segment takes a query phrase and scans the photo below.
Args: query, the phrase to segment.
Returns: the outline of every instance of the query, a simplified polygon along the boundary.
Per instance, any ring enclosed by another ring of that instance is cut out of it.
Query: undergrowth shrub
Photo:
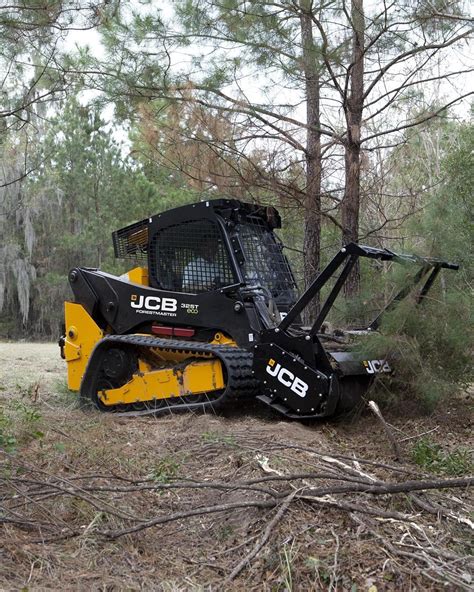
[[[470,452],[468,449],[462,447],[450,452],[444,451],[441,445],[433,442],[427,437],[419,439],[412,448],[411,455],[413,460],[417,465],[434,473],[443,474],[454,476],[460,476],[471,473],[473,469],[473,463]]]
[[[0,447],[8,452],[14,452],[21,445],[26,444],[32,440],[44,438],[44,432],[40,429],[42,417],[38,410],[34,407],[21,401],[13,400],[7,405],[0,407]]]
[[[468,295],[460,292],[452,292],[443,297],[432,292],[421,305],[417,305],[414,299],[407,299],[383,317],[379,331],[369,336],[357,348],[368,358],[387,359],[395,371],[389,375],[377,375],[377,382],[382,381],[386,400],[388,391],[391,404],[404,403],[408,400],[415,401],[422,411],[430,411],[447,398],[464,388],[473,380],[472,355],[473,346],[472,303]]]
[[[6,414],[4,409],[0,407],[0,449],[5,449],[7,452],[11,452],[15,450],[17,443],[17,439],[13,433],[12,422],[11,418]]]
[[[152,472],[150,473],[150,477],[157,482],[165,484],[169,483],[171,480],[177,476],[180,467],[180,463],[175,459],[171,457],[164,457],[157,462],[153,468]]]

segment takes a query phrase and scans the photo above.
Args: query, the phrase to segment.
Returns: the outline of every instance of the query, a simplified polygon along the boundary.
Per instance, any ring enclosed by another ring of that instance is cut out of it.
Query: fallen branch
[[[391,554],[403,558],[403,564],[409,559],[427,566],[419,570],[427,577],[440,584],[452,583],[457,590],[472,590],[469,573],[469,556],[462,557],[451,552],[447,553],[437,546],[433,545],[422,528],[418,524],[406,525],[406,532],[399,542],[389,539],[378,531],[376,525],[368,520],[363,520],[357,514],[353,514],[352,519],[358,524],[369,532],[379,541],[387,555]],[[412,530],[421,534],[423,538],[421,544],[413,535]],[[407,535],[415,544],[407,545],[404,541]],[[410,531],[410,526],[414,527]]]
[[[274,527],[281,519],[299,490],[295,490],[287,496],[272,520],[268,524],[261,538],[254,547],[233,570],[226,579],[227,583],[231,582],[256,556],[267,542]]]
[[[473,530],[474,530],[474,522],[468,518],[463,516],[459,516],[452,511],[448,510],[437,504],[431,501],[427,501],[414,493],[410,494],[410,498],[417,506],[426,511],[432,514],[446,518],[448,518],[460,523],[464,524]]]
[[[308,490],[308,494],[302,495],[297,491],[293,491],[287,497],[290,503],[295,499],[303,499],[326,503],[350,511],[364,511],[361,507],[344,507],[345,503],[323,498],[322,496],[339,493],[369,493],[373,495],[382,495],[390,493],[403,493],[420,490],[465,487],[472,485],[474,478],[459,478],[457,479],[422,481],[411,481],[380,485],[363,485],[355,484]],[[159,525],[196,516],[227,511],[235,509],[255,507],[260,508],[272,508],[278,505],[278,498],[271,500],[244,500],[237,502],[212,506],[208,506],[161,516],[145,521],[131,527],[114,531],[98,531],[102,536],[113,539]],[[366,513],[375,513],[368,508]],[[377,515],[381,514],[384,510],[378,510]]]
[[[467,478],[424,480],[417,481],[413,480],[398,483],[389,483],[369,485],[359,485],[359,484],[335,486],[317,489],[309,490],[309,493],[320,496],[324,495],[340,493],[367,493],[377,495],[401,493],[405,493],[424,490],[469,487],[473,485],[474,481],[474,477],[465,477]]]
[[[400,461],[402,458],[402,453],[399,444],[394,436],[390,427],[384,418],[378,406],[375,402],[371,400],[368,404],[369,409],[374,413],[379,420],[382,425],[388,439],[392,446],[395,456],[395,460]]]
[[[407,467],[396,466],[368,459],[352,457],[351,456],[332,453],[326,453],[318,452],[312,448],[306,446],[284,443],[286,444],[276,444],[266,447],[265,452],[289,449],[306,452],[318,458],[327,457],[344,460],[352,462],[356,461],[357,463],[370,465],[376,468],[386,469],[398,473],[403,473],[409,475],[417,475],[424,474],[417,470],[411,469]],[[252,448],[250,449],[254,450],[256,449]],[[260,448],[261,451],[264,448]]]
[[[234,503],[223,504],[198,508],[192,510],[179,512],[158,517],[128,528],[112,531],[98,531],[99,534],[109,539],[115,539],[125,535],[134,533],[155,526],[191,517],[215,513],[223,512],[235,509],[256,507],[257,508],[272,508],[276,506],[278,502],[269,500],[260,500],[258,501],[242,501]]]

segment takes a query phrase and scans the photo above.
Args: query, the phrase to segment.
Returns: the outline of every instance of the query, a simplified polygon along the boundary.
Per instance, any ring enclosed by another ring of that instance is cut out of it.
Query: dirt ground
[[[223,415],[184,414],[166,417],[126,418],[78,408],[76,395],[66,389],[66,369],[55,344],[0,343],[0,590],[220,590],[340,590],[376,592],[383,590],[470,590],[474,584],[472,569],[472,494],[466,487],[412,494],[372,495],[360,490],[363,485],[464,477],[472,465],[467,457],[472,449],[472,393],[463,393],[429,416],[407,411],[385,413],[404,455],[398,462],[379,420],[367,411],[350,420],[306,425],[283,420],[259,406],[228,411]],[[358,485],[359,492],[324,493],[331,483]],[[271,499],[286,500],[285,505],[269,503]],[[430,465],[428,456],[433,453],[437,457]]]

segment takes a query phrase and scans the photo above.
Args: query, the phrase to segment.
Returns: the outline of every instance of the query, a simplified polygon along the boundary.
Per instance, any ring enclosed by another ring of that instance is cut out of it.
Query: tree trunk
[[[321,144],[320,127],[319,64],[313,37],[313,28],[311,16],[311,0],[301,0],[301,30],[303,67],[305,83],[307,125],[306,150],[305,154],[306,164],[306,183],[304,205],[304,277],[306,287],[311,283],[319,272],[320,264],[321,214]],[[319,311],[319,295],[309,305],[306,312],[305,322],[309,323],[314,321]]]
[[[343,228],[342,239],[343,245],[352,242],[357,242],[359,227],[361,150],[360,145],[362,116],[364,99],[363,95],[364,71],[364,42],[365,22],[363,0],[352,0],[351,13],[353,44],[353,57],[350,72],[350,93],[345,102],[345,112],[347,128],[347,137],[345,149],[345,191],[342,206],[342,224]],[[344,287],[345,294],[350,297],[355,296],[359,293],[360,285],[360,269],[357,261],[349,275]]]

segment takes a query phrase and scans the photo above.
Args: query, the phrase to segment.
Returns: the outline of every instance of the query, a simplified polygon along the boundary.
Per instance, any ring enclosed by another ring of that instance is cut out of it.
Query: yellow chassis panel
[[[66,332],[64,349],[64,353],[67,364],[68,378],[68,388],[73,391],[79,391],[82,378],[84,373],[91,353],[97,342],[103,338],[104,334],[87,312],[82,305],[71,302],[65,302],[65,318]]]
[[[222,365],[218,359],[193,361],[182,368],[150,370],[146,363],[140,362],[139,370],[128,383],[118,388],[105,390],[97,394],[104,405],[128,404],[138,402],[142,402],[199,394],[222,389],[225,387]]]
[[[145,359],[139,359],[139,368],[128,383],[118,388],[101,391],[98,395],[104,405],[108,406],[164,399],[216,391],[225,388],[225,383],[222,363],[210,354],[199,354],[199,358],[186,364],[190,357],[188,352],[181,352],[159,348],[151,348]],[[73,391],[79,391],[89,358],[96,344],[104,337],[104,333],[94,321],[82,305],[67,301],[65,305],[65,317],[66,333],[64,347],[64,354],[67,364],[68,388]],[[131,279],[138,283],[147,281],[145,270],[141,268],[132,269]],[[235,345],[234,341],[218,332],[211,343],[231,345]],[[155,369],[157,364],[167,363],[178,364],[173,368],[163,368]]]

